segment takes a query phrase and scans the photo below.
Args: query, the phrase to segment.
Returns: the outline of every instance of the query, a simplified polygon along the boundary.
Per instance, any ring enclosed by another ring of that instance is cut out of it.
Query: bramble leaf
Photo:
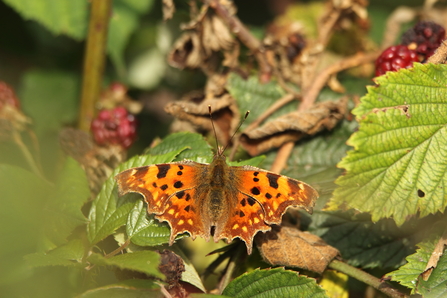
[[[355,148],[337,165],[346,170],[346,174],[338,178],[336,182],[339,186],[335,191],[333,199],[329,203],[329,210],[335,210],[344,205],[365,212],[371,212],[373,222],[383,218],[393,217],[398,225],[403,224],[408,217],[418,214],[422,217],[445,209],[447,202],[445,188],[447,184],[447,165],[445,161],[447,156],[447,106],[444,101],[447,96],[446,76],[447,65],[416,64],[410,69],[403,69],[398,72],[389,72],[384,76],[377,78],[378,86],[369,86],[367,95],[363,97],[359,106],[353,111],[360,123],[359,131],[353,134],[347,143]]]

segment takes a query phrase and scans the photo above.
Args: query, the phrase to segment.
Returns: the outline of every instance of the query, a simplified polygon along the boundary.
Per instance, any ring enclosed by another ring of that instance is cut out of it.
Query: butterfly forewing
[[[232,169],[240,181],[245,181],[238,186],[240,192],[252,197],[261,204],[265,214],[265,222],[269,224],[280,224],[282,215],[286,212],[287,207],[292,206],[300,207],[305,209],[309,212],[311,212],[317,198],[318,194],[312,187],[305,183],[291,178],[250,166],[244,166],[242,167],[233,167]]]
[[[143,167],[133,168],[119,173],[115,178],[118,183],[118,190],[121,195],[131,192],[139,193],[143,195],[148,205],[148,212],[156,214],[163,220],[168,221],[172,229],[185,231],[194,216],[194,212],[199,209],[196,205],[194,190],[197,186],[197,176],[206,164],[202,164],[190,161],[185,162],[160,164]],[[201,224],[193,221],[192,226]],[[177,225],[183,226],[177,229]]]

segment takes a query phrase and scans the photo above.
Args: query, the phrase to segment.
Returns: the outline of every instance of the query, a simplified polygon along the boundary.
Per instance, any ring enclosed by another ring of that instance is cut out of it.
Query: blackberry
[[[127,149],[132,145],[136,138],[136,120],[134,116],[128,113],[126,109],[122,107],[116,107],[110,110],[105,109],[100,111],[97,117],[91,122],[91,129],[96,143],[100,145],[113,144],[118,144]]]
[[[407,68],[412,67],[413,62],[419,62],[419,58],[416,51],[408,49],[408,47],[403,45],[398,45],[396,46],[392,46],[384,50],[380,56],[377,59],[375,63],[375,76],[379,76],[384,74],[388,71],[396,71],[402,68]]]
[[[7,84],[4,82],[0,81],[0,111],[3,107],[4,106],[9,105],[14,107],[18,109],[20,109],[20,103],[12,87]]]
[[[414,27],[406,31],[402,36],[401,40],[403,45],[407,45],[410,49],[414,49],[419,55],[423,56],[424,61],[433,54],[436,49],[440,46],[445,37],[445,29],[441,26],[433,22],[427,21],[422,21],[417,23]]]

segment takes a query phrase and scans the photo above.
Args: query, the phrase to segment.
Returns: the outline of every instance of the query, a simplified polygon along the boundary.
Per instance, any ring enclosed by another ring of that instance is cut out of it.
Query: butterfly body
[[[148,213],[155,214],[158,220],[168,222],[171,228],[170,245],[174,242],[176,236],[187,231],[194,240],[198,235],[208,240],[212,236],[216,242],[225,238],[228,242],[238,237],[246,243],[248,252],[251,253],[253,237],[259,231],[269,231],[271,224],[280,224],[282,216],[289,206],[301,207],[310,212],[319,194],[312,187],[303,182],[250,166],[228,166],[225,157],[221,154],[216,154],[211,164],[205,164],[192,161],[186,161],[154,165],[130,169],[122,172],[116,176],[120,195],[130,192],[134,192],[142,194],[148,204]]]

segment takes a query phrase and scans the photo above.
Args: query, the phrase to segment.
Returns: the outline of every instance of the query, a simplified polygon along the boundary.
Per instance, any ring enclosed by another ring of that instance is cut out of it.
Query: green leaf
[[[162,298],[165,296],[160,292],[160,287],[155,281],[149,280],[145,280],[133,279],[120,282],[121,283],[112,284],[93,289],[85,292],[78,297],[83,298],[110,298],[114,297],[127,298],[138,298],[145,297]]]
[[[368,87],[368,94],[362,98],[362,102],[353,112],[360,121],[360,128],[348,141],[355,148],[339,163],[339,167],[346,169],[346,175],[339,177],[336,182],[339,185],[328,208],[333,211],[343,205],[372,214],[372,220],[377,221],[382,218],[393,217],[397,224],[402,225],[407,217],[418,214],[422,217],[445,209],[447,203],[444,186],[447,182],[447,163],[441,162],[446,155],[447,135],[447,108],[445,102],[447,88],[445,84],[447,65],[416,64],[412,69],[405,69],[377,78],[378,86]]]
[[[181,153],[177,156],[175,160],[180,161],[184,159],[194,160],[194,161],[207,163],[211,162],[213,154],[210,146],[205,140],[202,135],[196,133],[184,132],[180,132],[171,134],[164,138],[162,142],[158,144],[154,147],[149,149],[148,153],[153,155],[164,154],[181,148],[187,147],[192,150],[186,150]]]
[[[257,119],[261,114],[275,103],[287,93],[281,88],[277,82],[272,81],[265,84],[261,84],[258,77],[254,75],[245,80],[241,77],[233,73],[229,77],[227,83],[227,88],[232,97],[235,98],[241,111],[250,111],[249,119]],[[275,118],[296,109],[296,102],[290,102],[272,114],[267,120]],[[245,122],[242,126],[242,129],[246,127],[249,123]]]
[[[437,239],[429,241],[425,241],[416,245],[420,248],[414,254],[410,255],[406,258],[407,264],[404,265],[397,270],[389,273],[388,276],[390,276],[394,282],[396,281],[403,285],[409,287],[407,288],[416,289],[419,275],[423,273],[438,240],[439,240],[439,236]]]
[[[164,275],[158,270],[158,266],[160,262],[160,255],[156,252],[145,250],[141,251],[137,251],[132,253],[127,253],[114,256],[110,258],[106,258],[99,254],[94,253],[88,257],[88,261],[93,264],[105,266],[115,266],[121,269],[123,269],[141,272],[150,275],[161,278],[164,278]]]
[[[328,212],[316,211],[310,216],[303,212],[302,222],[310,221],[308,231],[320,237],[328,244],[337,248],[340,252],[343,258],[352,266],[366,268],[395,268],[403,263],[406,256],[414,251],[414,240],[412,237],[413,230],[405,232],[397,226],[393,221],[387,218],[376,223],[371,222],[369,214],[356,214],[353,212]]]
[[[263,155],[259,155],[261,156],[256,156],[252,158],[246,160],[238,161],[234,161],[226,162],[231,166],[240,166],[249,165],[257,167],[264,161],[266,157]]]
[[[132,33],[134,32],[138,25],[140,16],[148,10],[153,5],[153,0],[144,0],[140,1],[132,0],[116,0],[113,4],[113,12],[110,20],[107,44],[108,52],[120,75],[124,75],[125,71],[124,52],[126,46]]]
[[[181,280],[188,283],[193,285],[204,292],[206,292],[206,290],[202,282],[202,280],[196,270],[194,266],[189,259],[178,246],[170,248],[172,251],[182,258],[185,269],[186,270],[182,273]]]
[[[84,254],[84,248],[82,244],[82,241],[78,239],[74,239],[66,244],[51,251],[47,253],[43,253],[43,252],[31,254],[24,256],[25,261],[32,267],[51,266],[77,266],[81,265]]]
[[[88,238],[91,243],[94,244],[110,235],[118,228],[126,223],[130,212],[134,206],[134,200],[128,200],[131,198],[138,198],[141,196],[135,195],[129,195],[118,197],[116,189],[116,184],[114,177],[120,172],[129,168],[153,164],[170,162],[181,152],[186,148],[182,148],[175,151],[170,152],[163,155],[154,156],[150,155],[138,156],[132,158],[115,169],[110,177],[106,181],[97,197],[92,203],[89,216],[88,233]]]
[[[417,286],[417,292],[421,294],[425,298],[430,298],[447,297],[447,256],[444,251],[444,254],[440,258],[436,266],[433,270],[430,276],[426,282],[421,278],[419,278],[419,282]]]
[[[71,158],[67,158],[63,168],[59,175],[55,193],[50,197],[45,205],[44,213],[45,225],[44,231],[48,242],[53,245],[47,248],[53,248],[64,243],[74,228],[87,222],[81,210],[82,206],[87,202],[90,192],[86,175],[84,171],[76,161]]]
[[[22,87],[20,91],[20,96],[25,114],[31,117],[38,133],[58,130],[62,125],[73,122],[77,119],[78,109],[78,104],[79,79],[72,74],[63,72],[53,71],[33,70],[25,73],[22,83]],[[83,1],[70,1],[73,2],[85,2]]]
[[[148,216],[147,209],[144,204],[143,200],[138,200],[135,204],[132,210],[129,214],[126,226],[126,231],[127,235],[134,244],[141,246],[152,246],[161,245],[169,242],[170,234],[170,229],[167,223],[162,223],[155,219],[154,216]]]
[[[81,1],[63,0],[43,0],[39,1],[33,0],[4,0],[4,2],[13,8],[25,19],[34,20],[40,23],[50,30],[53,34],[65,34],[75,39],[79,40],[84,39],[87,27],[88,1],[80,0]]]
[[[324,290],[316,284],[315,280],[303,276],[299,276],[296,272],[285,270],[282,268],[277,268],[275,269],[261,270],[257,269],[251,272],[242,275],[230,282],[224,290],[222,294],[227,296],[239,298],[258,297],[303,297],[301,298],[310,297],[327,297]]]
[[[34,252],[41,236],[39,232],[42,227],[42,215],[40,211],[47,200],[48,195],[53,189],[51,185],[34,174],[16,166],[0,164],[0,187],[1,191],[0,210],[0,233],[3,242],[8,244],[0,246],[0,262],[2,270],[0,270],[0,284],[4,284],[11,281],[19,280],[25,276],[29,275],[29,268],[23,264],[23,255]]]

